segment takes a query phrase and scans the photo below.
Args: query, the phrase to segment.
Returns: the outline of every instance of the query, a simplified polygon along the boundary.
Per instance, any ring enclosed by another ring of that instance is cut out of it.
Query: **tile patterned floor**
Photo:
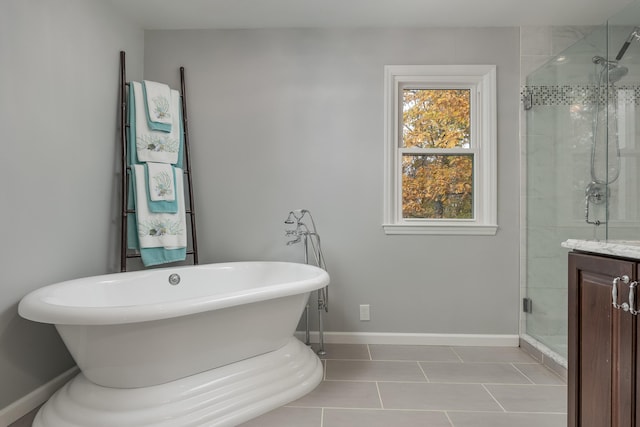
[[[242,427],[493,427],[566,427],[566,385],[564,381],[518,348],[409,346],[397,345],[348,345],[326,344],[325,379],[314,391],[296,401],[243,424]],[[30,427],[34,412],[9,427]]]
[[[566,427],[566,383],[518,348],[409,346],[397,345],[354,345],[326,344],[327,355],[324,359],[325,375],[323,382],[309,394],[291,403],[243,424],[242,427],[511,427]]]

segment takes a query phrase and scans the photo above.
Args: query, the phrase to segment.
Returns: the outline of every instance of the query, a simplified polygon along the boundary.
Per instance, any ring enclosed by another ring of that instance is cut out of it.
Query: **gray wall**
[[[289,209],[304,208],[312,210],[320,233],[331,278],[331,307],[326,326],[327,331],[433,333],[518,334],[519,268],[519,142],[518,138],[519,84],[519,33],[517,28],[482,29],[239,30],[145,31],[145,78],[179,84],[172,70],[185,65],[201,257],[203,262],[266,259],[301,260],[301,246],[285,247],[284,222]],[[500,228],[496,236],[386,236],[381,228],[383,201],[383,66],[387,64],[496,64],[498,72],[498,218]],[[358,304],[371,304],[371,322],[359,322]]]
[[[143,49],[145,78],[178,85],[176,66],[186,66],[201,262],[265,259],[302,260],[300,246],[285,247],[284,220],[289,209],[306,207],[314,213],[332,278],[331,311],[326,325],[329,331],[514,334],[518,332],[518,30],[514,28],[486,29],[376,30],[277,30],[149,31],[145,34],[97,0],[12,0],[0,3],[0,124],[4,163],[2,168],[1,257],[3,280],[0,289],[0,409],[72,366],[72,362],[52,327],[23,320],[15,313],[19,299],[33,289],[58,281],[117,270],[117,200],[118,170],[117,120],[118,50],[127,50],[129,78],[141,79]],[[487,64],[498,65],[499,231],[495,237],[433,236],[385,236],[382,230],[383,68],[385,64]],[[358,304],[371,304],[371,322],[358,321]]]
[[[2,150],[0,218],[0,272],[0,408],[4,407],[71,367],[73,363],[53,327],[24,320],[17,315],[17,303],[28,292],[44,285],[67,279],[110,272],[116,269],[117,212],[115,172],[118,158],[117,131],[119,65],[118,52],[125,49],[129,55],[128,68],[131,78],[142,77],[143,31],[115,14],[106,2],[87,0],[3,0],[0,4],[0,137]]]

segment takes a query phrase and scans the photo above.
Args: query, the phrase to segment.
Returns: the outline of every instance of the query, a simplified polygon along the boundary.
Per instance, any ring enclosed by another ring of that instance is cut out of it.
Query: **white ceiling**
[[[601,25],[610,17],[632,2],[632,0],[109,0],[123,13],[129,16],[144,29],[202,29],[225,28],[360,27],[472,27],[538,25]]]

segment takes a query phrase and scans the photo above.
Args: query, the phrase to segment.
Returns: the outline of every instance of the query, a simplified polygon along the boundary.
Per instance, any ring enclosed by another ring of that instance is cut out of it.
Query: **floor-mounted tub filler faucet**
[[[285,230],[285,236],[293,238],[287,242],[287,246],[302,242],[304,250],[304,262],[309,265],[309,253],[310,249],[316,266],[327,271],[321,246],[321,240],[316,228],[315,223],[310,211],[304,209],[290,210],[287,219],[283,222],[288,225],[295,225],[295,229],[289,229]],[[319,349],[317,353],[320,355],[327,355],[324,347],[323,328],[323,311],[328,313],[328,285],[318,290],[318,317],[319,339]],[[305,312],[306,333],[305,340],[306,345],[310,345],[309,316],[309,304],[306,305]],[[310,222],[311,228],[304,221],[306,216]]]

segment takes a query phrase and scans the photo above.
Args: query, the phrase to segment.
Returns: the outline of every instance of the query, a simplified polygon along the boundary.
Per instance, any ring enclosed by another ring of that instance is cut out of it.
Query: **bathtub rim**
[[[85,277],[60,282],[44,286],[29,293],[19,302],[18,311],[21,317],[36,322],[61,325],[110,325],[145,322],[172,318],[216,310],[314,291],[328,285],[330,280],[327,272],[315,266],[300,263],[276,261],[238,261],[163,268]],[[88,283],[103,284],[126,275],[168,274],[187,269],[203,269],[215,267],[227,267],[258,264],[294,265],[298,268],[308,269],[317,274],[310,278],[265,286],[258,286],[238,291],[215,294],[167,302],[136,305],[102,307],[53,304],[44,300],[50,291],[69,284],[84,281]]]

